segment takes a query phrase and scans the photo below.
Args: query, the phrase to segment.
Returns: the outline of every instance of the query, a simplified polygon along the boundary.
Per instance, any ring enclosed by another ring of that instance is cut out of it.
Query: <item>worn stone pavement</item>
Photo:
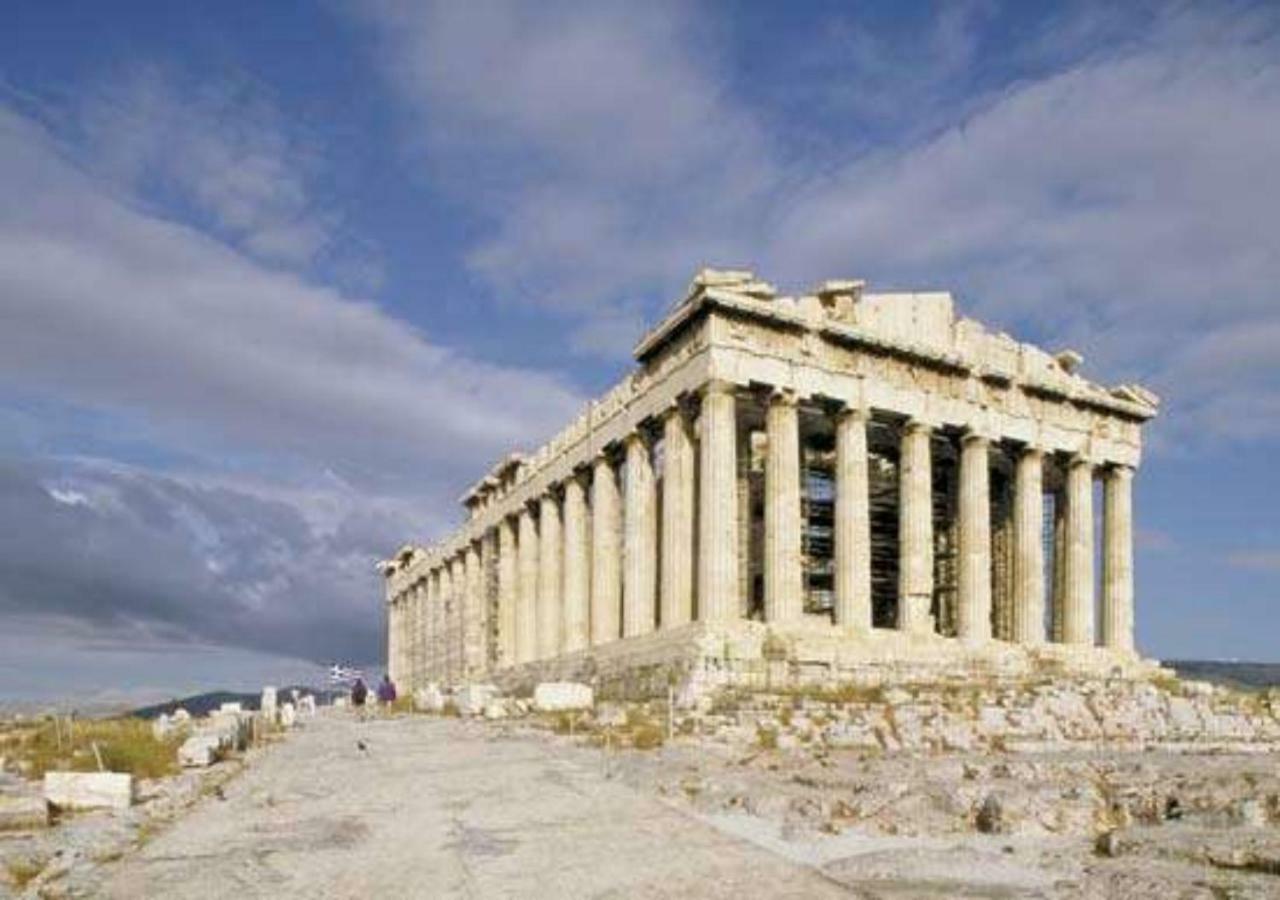
[[[846,897],[857,895],[810,868],[782,858],[606,777],[604,756],[575,752],[546,739],[502,736],[499,729],[477,722],[417,717],[361,722],[335,713],[315,720],[269,751],[225,790],[225,799],[211,797],[138,852],[103,870],[99,896],[113,898],[160,897],[243,898],[264,897],[639,897]]]

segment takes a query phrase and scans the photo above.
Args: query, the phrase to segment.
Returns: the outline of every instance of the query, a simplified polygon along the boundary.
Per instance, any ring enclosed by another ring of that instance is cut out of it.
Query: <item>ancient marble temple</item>
[[[634,351],[638,367],[542,448],[502,459],[462,497],[466,523],[436,546],[407,546],[385,564],[388,669],[401,686],[486,680],[510,686],[568,677],[639,691],[673,682],[768,684],[1034,672],[1136,673],[1148,665],[1135,653],[1132,486],[1141,451],[1141,426],[1157,412],[1158,398],[1138,385],[1102,386],[1080,376],[1081,354],[1045,351],[957,316],[949,293],[872,293],[859,281],[830,281],[803,297],[784,297],[748,271],[706,271]]]

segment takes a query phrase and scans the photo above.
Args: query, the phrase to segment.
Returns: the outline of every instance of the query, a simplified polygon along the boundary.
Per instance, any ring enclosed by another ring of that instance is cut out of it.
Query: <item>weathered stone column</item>
[[[439,593],[438,573],[431,569],[426,573],[420,597],[420,615],[418,685],[425,685],[432,677],[432,672],[435,661],[435,652],[434,643],[436,635],[435,611]]]
[[[733,385],[713,380],[704,388],[699,431],[699,479],[697,591],[699,620],[722,623],[738,617],[738,524],[736,426],[736,402]]]
[[[680,408],[674,405],[666,414],[663,423],[663,448],[660,619],[663,628],[677,627],[691,621],[693,612],[693,566],[695,457],[688,425]]]
[[[1043,539],[1044,517],[1043,476],[1043,453],[1035,448],[1025,448],[1016,460],[1013,520],[1013,585],[1012,640],[1026,646],[1040,645],[1044,639],[1044,610],[1045,580]]]
[[[991,608],[992,604],[989,451],[989,439],[978,434],[970,433],[963,436],[960,463],[959,516],[959,548],[957,630],[959,638],[971,642],[981,642],[991,639]]]
[[[588,534],[585,488],[581,476],[576,474],[566,481],[564,488],[563,533],[563,642],[558,652],[572,652],[586,647],[588,643],[590,579],[590,550]]]
[[[461,615],[465,585],[465,573],[463,569],[461,556],[454,556],[448,562],[446,567],[449,589],[444,608],[445,625],[444,632],[445,656],[444,677],[447,683],[455,683],[460,679],[462,642],[461,627]]]
[[[526,663],[537,658],[536,609],[538,592],[539,540],[537,525],[530,509],[526,506],[518,513],[518,598],[516,608],[516,659],[518,663]]]
[[[1134,648],[1134,608],[1132,493],[1133,470],[1125,466],[1114,466],[1106,470],[1104,477],[1103,500],[1103,528],[1104,532],[1101,642],[1105,647],[1124,652],[1132,652]]]
[[[625,537],[623,583],[623,637],[629,637],[649,633],[654,629],[656,581],[656,503],[655,483],[649,446],[641,434],[633,431],[625,440],[626,477],[624,513]]]
[[[861,409],[850,408],[838,412],[836,423],[836,453],[835,470],[836,492],[834,515],[835,563],[835,624],[868,633],[872,626],[869,482],[867,443],[867,416]]]
[[[397,642],[398,614],[398,595],[386,605],[386,623],[385,646],[386,663],[389,676],[394,683],[399,683],[400,671]]]
[[[465,681],[475,680],[484,670],[483,637],[486,617],[483,590],[481,545],[473,541],[467,545],[464,555],[464,563],[466,590],[461,610],[461,643],[460,678]]]
[[[900,555],[899,578],[898,629],[912,633],[929,633],[935,630],[931,610],[934,583],[933,565],[934,559],[933,537],[930,427],[922,422],[913,420],[907,423],[902,434],[900,459],[899,550]]]
[[[562,536],[560,507],[556,497],[548,492],[540,498],[538,595],[536,621],[537,633],[537,654],[539,659],[550,659],[559,654],[561,639],[562,569]]]
[[[516,644],[516,608],[518,604],[518,556],[516,530],[511,517],[503,517],[498,524],[498,650],[500,667],[512,666],[517,659]]]
[[[1062,639],[1064,643],[1074,645],[1092,645],[1094,640],[1094,589],[1092,479],[1093,467],[1086,458],[1076,457],[1071,460],[1067,471],[1064,550],[1065,560],[1062,615]]]
[[[764,595],[765,619],[769,622],[792,622],[803,617],[803,573],[801,555],[800,455],[798,410],[794,395],[776,391],[769,399],[766,415],[768,446],[765,468],[764,516],[765,520]]]
[[[619,492],[616,472],[611,461],[603,452],[593,461],[592,492],[592,565],[590,611],[590,638],[593,645],[608,643],[618,639],[620,631],[621,585],[620,508]]]
[[[442,560],[437,566],[433,576],[435,587],[430,607],[430,634],[431,638],[429,667],[426,676],[428,681],[442,682],[445,672],[445,625],[445,605],[450,592],[447,569]]]

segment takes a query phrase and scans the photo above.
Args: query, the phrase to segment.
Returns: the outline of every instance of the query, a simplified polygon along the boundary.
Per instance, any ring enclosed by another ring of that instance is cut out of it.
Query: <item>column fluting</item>
[[[1103,526],[1104,534],[1103,557],[1103,583],[1101,641],[1105,647],[1124,652],[1132,652],[1134,648],[1134,589],[1133,556],[1132,489],[1133,470],[1125,466],[1115,466],[1106,470],[1103,485]]]
[[[620,499],[616,469],[607,455],[602,453],[593,460],[591,533],[592,547],[592,564],[590,610],[590,638],[593,645],[604,644],[618,639],[620,634],[621,582]]]
[[[563,620],[561,652],[572,652],[586,647],[589,639],[590,549],[585,488],[581,475],[573,475],[565,482],[564,493],[563,526]]]
[[[663,444],[660,621],[664,629],[686,624],[693,618],[693,565],[695,457],[688,425],[680,408],[674,405],[666,414],[663,421]]]
[[[560,506],[557,498],[551,492],[540,497],[538,591],[536,620],[537,640],[537,655],[539,659],[549,659],[559,654],[561,641],[562,599],[562,535]]]
[[[872,626],[869,478],[867,443],[867,416],[861,409],[850,408],[838,412],[836,422],[836,456],[835,469],[836,491],[834,516],[835,542],[835,621],[837,625],[868,633]]]
[[[1045,635],[1045,576],[1044,541],[1043,453],[1036,448],[1026,448],[1018,454],[1015,471],[1013,522],[1014,568],[1012,634],[1013,641],[1024,646],[1035,646],[1043,643]]]
[[[516,659],[518,663],[525,663],[536,659],[538,647],[536,624],[536,614],[538,590],[539,551],[539,538],[537,524],[531,510],[526,506],[518,513],[518,595],[516,607]]]
[[[1094,604],[1093,515],[1092,501],[1093,485],[1093,468],[1089,461],[1078,456],[1070,462],[1067,471],[1064,549],[1066,554],[1063,585],[1062,628],[1063,643],[1074,645],[1092,645],[1094,641]]]
[[[656,582],[656,493],[650,449],[644,437],[634,432],[625,440],[626,484],[623,516],[625,532],[622,617],[624,638],[645,634],[654,630]]]
[[[704,387],[699,425],[699,473],[697,575],[698,616],[701,621],[720,622],[737,619],[739,606],[738,571],[738,522],[736,424],[736,398],[732,385],[713,380]]]
[[[931,609],[934,585],[933,562],[934,558],[932,506],[931,433],[929,426],[919,421],[910,421],[902,432],[900,461],[899,546],[900,547],[898,629],[910,633],[930,633],[935,629]]]
[[[798,407],[794,395],[776,391],[769,399],[766,413],[767,451],[765,470],[765,534],[764,589],[765,619],[769,622],[793,622],[803,617],[803,574],[801,554],[800,452]]]
[[[959,516],[959,552],[957,630],[959,638],[973,643],[991,639],[991,609],[992,605],[989,450],[989,441],[985,436],[967,433],[962,439],[960,467]]]
[[[516,642],[516,609],[518,602],[518,556],[516,527],[508,515],[500,520],[497,527],[498,533],[498,618],[497,625],[498,667],[512,666],[517,659]]]

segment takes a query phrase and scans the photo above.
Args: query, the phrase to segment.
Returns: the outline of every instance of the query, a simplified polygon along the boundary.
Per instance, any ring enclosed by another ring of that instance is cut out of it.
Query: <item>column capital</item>
[[[979,443],[989,446],[992,442],[992,437],[986,430],[978,428],[970,427],[964,430],[961,435],[961,442],[964,444],[974,444]]]
[[[771,386],[768,390],[767,398],[770,405],[776,405],[797,406],[799,403],[799,397],[798,393],[794,388],[790,388],[777,386]]]
[[[1069,469],[1073,469],[1084,466],[1091,468],[1095,467],[1095,462],[1091,456],[1085,452],[1081,451],[1070,455],[1067,460],[1066,464]]]
[[[1132,478],[1136,472],[1136,467],[1131,465],[1120,463],[1108,463],[1101,467],[1108,477],[1121,478]]]
[[[870,410],[862,405],[846,404],[840,406],[835,412],[835,418],[838,420],[844,420],[851,419],[864,422],[869,421],[871,417]]]
[[[735,396],[738,390],[738,386],[734,383],[726,380],[713,378],[704,383],[699,390],[703,396],[714,395],[724,395]]]
[[[917,417],[913,417],[908,419],[902,424],[902,433],[915,433],[922,432],[931,434],[935,427],[933,423],[927,420]]]

